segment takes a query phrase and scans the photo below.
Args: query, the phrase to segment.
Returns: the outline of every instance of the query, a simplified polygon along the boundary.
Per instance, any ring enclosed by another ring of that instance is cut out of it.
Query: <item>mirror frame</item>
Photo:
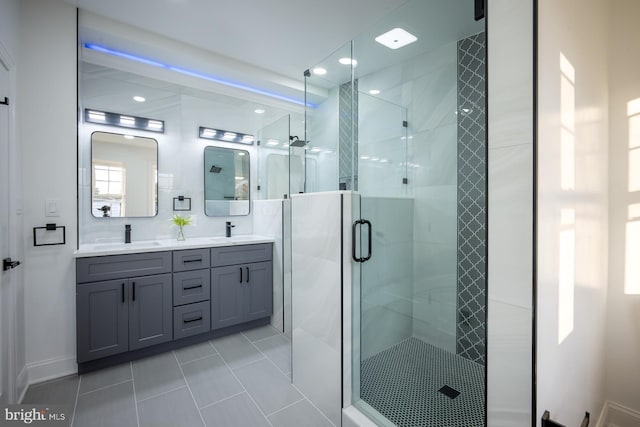
[[[235,216],[247,216],[251,214],[251,163],[249,151],[240,149],[209,145],[204,147],[203,152],[203,208],[205,216],[215,218]],[[219,215],[211,215],[207,213],[207,206],[206,189],[207,185],[206,181],[207,175],[205,174],[209,171],[207,169],[206,150],[209,148],[222,149],[234,152],[234,159],[237,152],[244,152],[247,159],[248,168],[248,190],[247,194],[248,198],[246,200],[248,204],[248,208],[246,213],[239,214]]]
[[[89,140],[89,161],[91,185],[89,188],[89,196],[90,214],[93,219],[120,218],[153,218],[159,215],[159,186],[158,182],[159,168],[159,143],[157,139],[145,136],[118,133],[114,132],[107,132],[100,130],[96,130],[91,133]],[[156,146],[156,178],[155,187],[156,191],[155,204],[155,212],[153,215],[131,216],[98,216],[93,212],[94,188],[93,184],[94,182],[94,160],[93,155],[94,153],[93,140],[95,133],[115,135],[124,137],[126,135],[130,135],[136,138],[148,139],[155,142]]]

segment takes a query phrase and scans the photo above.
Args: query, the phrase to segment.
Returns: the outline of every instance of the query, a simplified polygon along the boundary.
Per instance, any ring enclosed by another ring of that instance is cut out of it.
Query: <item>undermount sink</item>
[[[120,248],[124,249],[128,248],[141,247],[158,247],[162,246],[162,243],[158,241],[138,241],[140,242],[125,243],[119,242],[99,244],[91,245],[87,245],[93,250],[106,250]]]

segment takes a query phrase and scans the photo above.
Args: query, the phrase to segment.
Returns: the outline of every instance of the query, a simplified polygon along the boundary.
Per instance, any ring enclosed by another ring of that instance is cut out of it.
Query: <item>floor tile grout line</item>
[[[217,353],[216,353],[205,356],[199,358],[183,362],[178,361],[178,362],[182,367],[182,365],[186,365],[191,363],[201,361],[205,359],[217,356],[220,357]]]
[[[232,395],[219,400],[205,405],[198,409],[205,409],[211,406],[218,404],[235,397],[239,396],[239,395],[247,393],[246,391],[242,391]]]
[[[206,423],[198,405],[197,400],[196,400],[190,387],[181,365],[180,364],[175,353],[175,351],[172,351],[172,355],[173,354],[182,375],[188,391],[190,395],[195,406],[197,412],[202,422],[203,427],[206,427]]]
[[[303,394],[302,396],[304,396],[298,400],[287,405],[282,408],[281,408],[270,413],[270,414],[266,416],[269,417],[273,415],[291,407],[301,402],[306,400],[306,398]]]
[[[256,345],[253,343],[251,343],[259,352],[263,354],[264,358],[265,358],[271,362],[278,370],[284,374],[288,381],[292,384],[292,382],[287,376],[288,373],[284,372],[269,356]],[[290,364],[292,363],[290,360]]]
[[[234,368],[231,368],[231,366],[228,366],[229,369],[236,369],[244,367],[266,358],[268,358],[258,349],[259,353],[263,356],[258,359],[249,361],[245,363]],[[216,349],[217,352],[220,356],[223,361],[228,365],[223,355]],[[245,337],[250,344],[252,344],[249,339]],[[214,347],[215,349],[215,346],[212,341],[211,343]]]
[[[119,382],[100,387],[93,390],[88,391],[81,393],[79,393],[79,396],[83,396],[86,395],[99,391],[115,386],[123,384],[130,381],[134,381],[132,379],[128,379]]]
[[[179,359],[178,362],[180,365],[189,363],[210,357],[215,355],[219,355],[219,354],[216,348],[212,345],[210,340],[205,341],[211,347],[214,352],[213,354],[208,355],[196,358],[196,359],[186,361],[182,362]],[[184,347],[185,349],[191,347]],[[176,359],[177,357],[177,352],[176,354]]]
[[[285,377],[289,383],[303,398],[303,399],[308,401],[331,425],[335,425],[304,393],[294,385],[291,379],[287,375],[287,373],[285,373],[278,367],[276,363],[272,360],[258,347],[254,345],[260,352],[264,354],[266,359],[280,371]],[[287,338],[283,333],[282,335]]]
[[[180,389],[186,387],[186,385],[181,385],[149,396],[148,396],[136,401],[138,403],[146,402],[147,401],[151,399],[165,395],[172,392]]]
[[[254,344],[258,343],[274,338],[278,337],[278,334],[277,334],[257,340],[253,341],[250,340],[251,343]],[[284,335],[283,334],[279,334],[284,338],[289,342],[290,342],[290,339]]]
[[[133,362],[129,362],[131,374],[132,387],[133,389],[134,405],[136,413],[136,416],[137,426],[140,427],[140,423],[138,407],[138,403],[135,388],[135,383],[133,369]]]
[[[269,425],[273,427],[273,425],[267,417],[263,410],[260,407],[255,400],[248,391],[244,385],[237,376],[233,370],[228,364],[222,355],[221,354],[221,358],[223,362],[227,368],[238,382],[246,393],[249,398],[260,412]],[[260,359],[253,362],[252,363],[259,361],[263,359]],[[248,366],[250,364],[248,364],[244,366]]]
[[[320,413],[323,418],[329,422],[329,424],[335,426],[335,424],[328,418],[326,414],[319,409],[300,389],[291,382],[291,386],[302,395],[307,402]],[[342,401],[341,404],[342,406]]]
[[[311,405],[313,407],[332,425],[335,425],[303,392],[294,385],[291,379],[290,380],[286,373],[284,373],[273,360],[272,360],[258,347],[253,343],[252,343],[257,350],[262,353],[269,362],[279,371],[284,375],[286,379],[289,383],[303,398],[302,400],[307,400]],[[288,339],[284,334],[281,335]]]
[[[77,409],[77,405],[79,398],[79,393],[82,379],[82,375],[78,375],[79,378],[77,387],[75,400],[73,408],[73,411],[71,415],[71,419],[70,426],[72,426],[75,421],[75,414]]]

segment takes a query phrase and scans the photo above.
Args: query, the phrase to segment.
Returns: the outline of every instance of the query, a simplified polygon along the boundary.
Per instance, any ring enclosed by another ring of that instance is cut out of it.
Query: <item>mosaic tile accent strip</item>
[[[485,364],[486,298],[486,212],[487,198],[485,193],[486,187],[486,131],[485,90],[486,72],[485,68],[486,48],[485,33],[481,33],[458,41],[458,109],[457,118],[458,140],[458,203],[457,310],[457,354],[480,364]]]
[[[361,362],[361,398],[396,425],[402,427],[484,427],[484,366],[412,337]],[[454,399],[438,391],[446,385],[460,392]]]
[[[339,93],[339,183],[347,190],[357,190],[357,175],[358,177],[357,162],[353,160],[358,158],[357,152],[358,128],[358,80],[353,81],[353,91],[351,82],[340,85]]]

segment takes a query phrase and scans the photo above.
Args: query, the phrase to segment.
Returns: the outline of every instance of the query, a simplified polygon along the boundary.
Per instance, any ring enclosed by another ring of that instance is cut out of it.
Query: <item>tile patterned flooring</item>
[[[269,325],[255,329],[79,376],[75,375],[29,387],[22,403],[47,404],[65,404],[73,408],[72,425],[76,427],[189,427],[193,426],[238,427],[270,426],[275,427],[323,427],[332,425],[291,382],[290,340]]]

